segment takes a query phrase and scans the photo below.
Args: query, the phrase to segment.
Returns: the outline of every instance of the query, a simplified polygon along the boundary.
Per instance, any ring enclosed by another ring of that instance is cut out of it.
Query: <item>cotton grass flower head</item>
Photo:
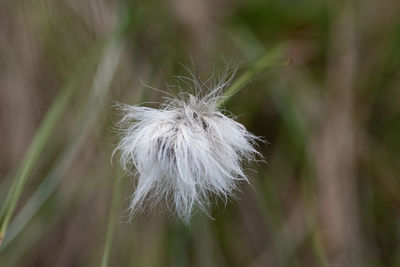
[[[130,204],[131,214],[148,209],[161,202],[178,215],[183,221],[187,223],[194,207],[198,207],[207,214],[212,199],[216,196],[225,200],[234,195],[240,181],[249,181],[241,166],[244,160],[253,160],[258,153],[255,148],[255,142],[258,138],[246,130],[244,126],[222,112],[218,107],[223,97],[223,91],[228,86],[233,75],[228,77],[226,73],[222,80],[217,84],[208,89],[208,93],[202,96],[200,87],[208,87],[194,78],[190,80],[194,83],[193,94],[181,92],[173,98],[166,98],[166,102],[158,109],[141,106],[119,105],[125,114],[119,124],[123,132],[122,138],[116,149],[120,154],[120,163],[125,170],[134,171],[137,178],[137,185]]]

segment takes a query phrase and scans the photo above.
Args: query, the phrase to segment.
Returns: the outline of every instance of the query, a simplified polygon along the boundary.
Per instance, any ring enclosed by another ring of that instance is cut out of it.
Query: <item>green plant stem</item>
[[[77,84],[84,76],[90,67],[94,65],[93,58],[100,52],[97,46],[81,63],[66,86],[62,88],[50,107],[40,125],[30,145],[22,163],[17,172],[16,177],[4,202],[1,209],[0,218],[2,218],[0,232],[0,246],[5,234],[8,226],[22,192],[24,186],[33,168],[44,148],[47,141],[54,129],[61,116],[64,109],[78,87]]]
[[[218,105],[221,105],[241,89],[252,79],[257,75],[265,70],[269,68],[280,67],[288,66],[291,62],[291,60],[287,60],[282,62],[281,58],[284,50],[282,46],[279,46],[272,49],[266,53],[259,59],[246,71],[228,88],[219,102]]]
[[[101,267],[107,267],[109,257],[111,249],[111,247],[114,231],[115,219],[117,212],[118,203],[120,198],[120,181],[116,181],[114,185],[113,184],[112,200],[110,206],[110,210],[109,214],[107,230],[104,248],[102,259]]]
[[[111,34],[110,38],[97,44],[82,61],[75,70],[68,83],[62,88],[46,114],[30,145],[22,163],[17,171],[16,177],[2,206],[0,212],[0,246],[5,235],[12,216],[22,192],[24,186],[37,160],[42,152],[47,141],[61,116],[66,105],[78,87],[78,83],[86,74],[89,69],[94,66],[99,53],[103,50],[105,46],[118,40],[123,37],[125,33],[129,31],[135,24],[129,20],[122,22],[115,32]],[[136,11],[129,9],[125,14],[124,18],[133,16]],[[104,90],[103,88],[97,88],[97,90]],[[94,86],[101,87],[101,85]],[[107,75],[102,75],[106,77]]]
[[[23,229],[41,207],[48,199],[61,182],[70,165],[77,155],[90,132],[94,129],[103,108],[105,100],[104,96],[109,92],[111,83],[115,74],[121,53],[121,46],[118,40],[108,42],[103,50],[92,85],[91,92],[83,110],[79,114],[79,116],[73,124],[75,129],[70,141],[65,147],[65,151],[58,159],[33,195],[26,204],[13,219],[8,228],[7,235],[3,240],[3,244],[0,248],[0,252],[10,244]]]

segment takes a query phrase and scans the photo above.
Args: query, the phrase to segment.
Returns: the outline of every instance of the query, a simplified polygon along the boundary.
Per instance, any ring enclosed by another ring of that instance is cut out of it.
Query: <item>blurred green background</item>
[[[0,249],[0,266],[178,266],[386,266],[400,266],[400,4],[399,0],[328,1],[306,0],[291,1],[287,0],[174,0],[168,1],[80,0],[2,0],[0,4],[0,194],[1,205],[7,207],[6,196],[15,180],[21,176],[20,166],[26,166],[26,182]],[[160,207],[129,222],[126,211],[135,181],[120,170],[117,157],[111,161],[111,154],[118,140],[114,125],[122,116],[113,106],[116,101],[131,104],[162,101],[163,93],[144,87],[143,83],[164,90],[175,83],[174,75],[188,75],[180,62],[205,80],[211,75],[214,67],[239,66],[237,78],[257,59],[275,47],[283,49],[282,59],[292,59],[290,66],[270,69],[258,75],[225,105],[249,131],[266,139],[269,144],[259,144],[267,162],[247,166],[252,185],[242,184],[237,199],[226,204],[216,200],[211,219],[200,212],[195,213],[189,226],[184,225]],[[37,142],[28,149],[35,135]]]

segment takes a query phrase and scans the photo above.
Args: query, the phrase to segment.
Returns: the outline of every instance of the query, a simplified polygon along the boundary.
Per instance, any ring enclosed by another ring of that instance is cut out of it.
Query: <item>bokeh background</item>
[[[170,0],[145,1],[111,0],[2,0],[0,7],[0,199],[3,203],[33,138],[40,130],[41,123],[49,113],[58,114],[45,142],[31,170],[0,250],[0,266],[107,266],[170,266],[400,266],[400,4],[398,0],[301,1],[277,0]],[[160,207],[148,214],[139,214],[128,223],[126,210],[134,185],[134,179],[120,170],[117,158],[111,160],[112,151],[119,138],[114,125],[122,116],[113,105],[116,101],[131,104],[162,101],[163,94],[144,86],[148,85],[171,92],[176,84],[175,75],[189,75],[180,62],[204,79],[226,64],[238,67],[237,77],[261,56],[277,46],[283,50],[282,60],[291,59],[291,65],[269,69],[258,75],[225,105],[250,131],[266,139],[268,144],[259,144],[267,163],[246,165],[252,185],[242,184],[237,200],[215,202],[211,219],[200,212],[194,214],[190,226],[186,226]]]

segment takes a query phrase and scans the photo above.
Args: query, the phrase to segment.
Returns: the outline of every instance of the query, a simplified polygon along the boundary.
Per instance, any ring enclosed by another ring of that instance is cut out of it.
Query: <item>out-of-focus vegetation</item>
[[[192,0],[153,1],[101,0],[72,1],[17,0],[0,2],[0,189],[1,223],[11,213],[10,222],[0,250],[0,266],[238,266],[400,266],[400,4],[398,0],[331,1],[301,0],[198,1]],[[252,132],[268,140],[268,144],[259,144],[267,162],[247,166],[252,183],[242,185],[237,199],[226,204],[217,201],[211,219],[199,212],[193,216],[190,227],[185,226],[164,210],[157,209],[151,213],[136,216],[129,224],[126,209],[135,185],[132,177],[122,174],[116,157],[111,164],[112,149],[119,139],[114,126],[121,116],[113,106],[116,101],[131,104],[162,101],[163,94],[142,84],[173,91],[174,75],[189,75],[179,62],[205,79],[211,75],[214,67],[223,67],[226,62],[239,67],[237,77],[246,72],[253,62],[276,47],[284,50],[283,59],[292,59],[290,66],[274,68],[259,74],[224,105]],[[23,186],[14,210],[7,196],[20,176]]]

